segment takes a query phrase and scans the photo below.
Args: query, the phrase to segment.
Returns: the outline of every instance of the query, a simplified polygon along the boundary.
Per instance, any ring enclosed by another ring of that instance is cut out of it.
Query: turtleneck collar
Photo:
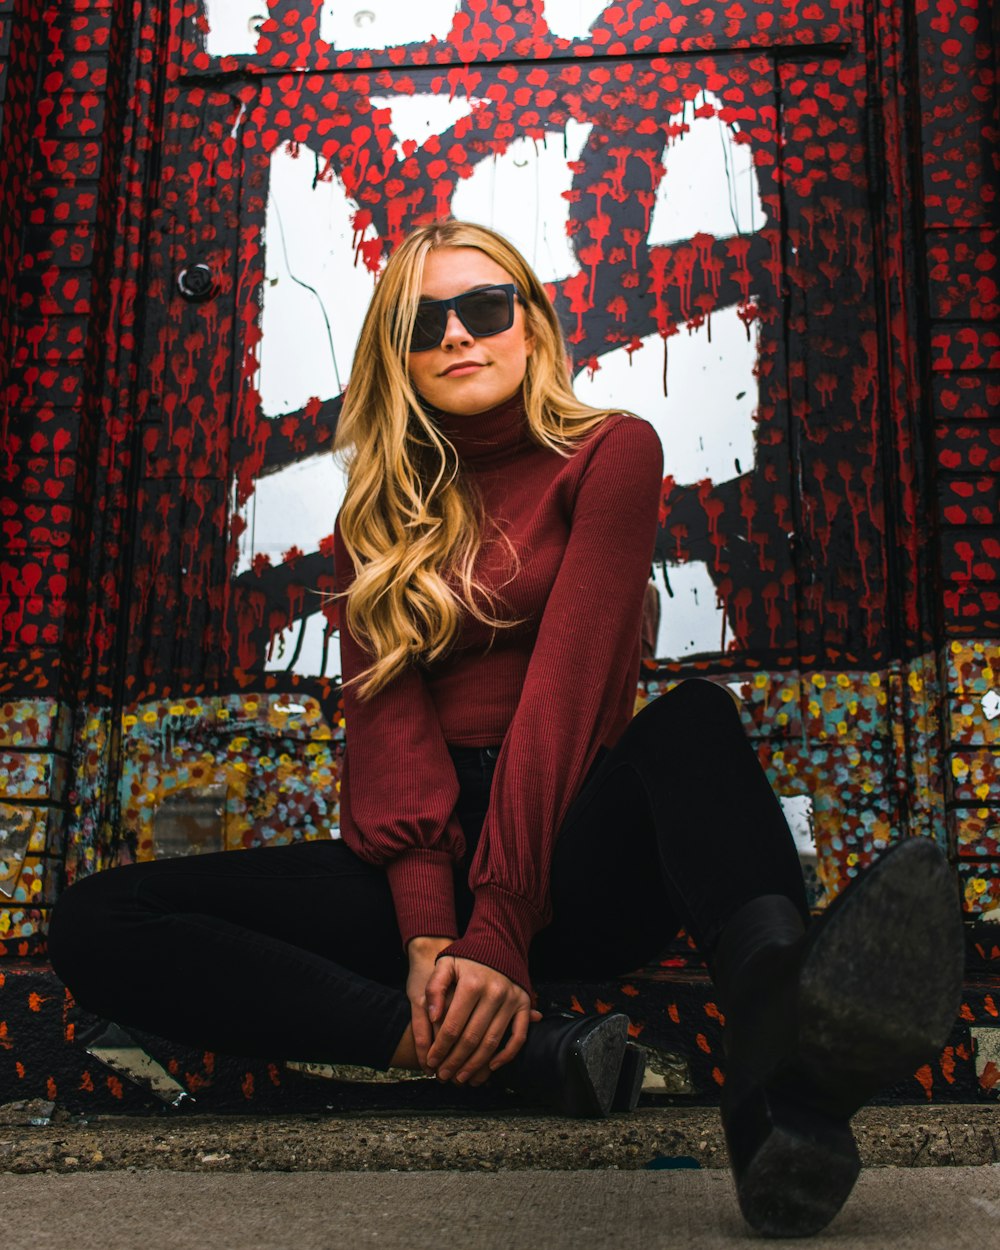
[[[461,460],[478,467],[500,462],[531,442],[522,392],[518,391],[513,397],[490,409],[474,415],[462,415],[433,410],[430,415],[435,424],[454,446]]]

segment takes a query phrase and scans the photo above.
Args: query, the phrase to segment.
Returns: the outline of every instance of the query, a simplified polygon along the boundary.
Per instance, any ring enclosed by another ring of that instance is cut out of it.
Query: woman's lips
[[[484,366],[476,362],[462,362],[451,367],[444,371],[443,376],[449,376],[454,377],[468,375]]]

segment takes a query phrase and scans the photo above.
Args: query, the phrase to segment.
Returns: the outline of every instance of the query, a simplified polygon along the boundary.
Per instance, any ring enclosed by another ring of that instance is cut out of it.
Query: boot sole
[[[725,1116],[726,1134],[742,1213],[754,1230],[771,1237],[808,1236],[820,1231],[834,1218],[851,1192],[861,1166],[848,1120],[881,1087],[910,1074],[940,1051],[946,1041],[960,1007],[965,958],[958,884],[945,858],[933,843],[915,838],[899,845],[874,864],[857,886],[835,899],[806,951],[799,978],[797,1059]]]
[[[569,1057],[569,1077],[566,1094],[561,1111],[566,1115],[578,1118],[606,1117],[611,1111],[625,1054],[628,1037],[628,1019],[622,1014],[616,1013],[593,1020],[575,1039]]]
[[[871,867],[857,890],[847,892],[831,904],[831,912],[805,956],[799,983],[799,1068],[818,1089],[828,1091],[830,1110],[848,1117],[881,1087],[906,1077],[937,1054],[946,1043],[960,1008],[964,968],[964,939],[958,885],[950,865],[933,842],[914,838],[900,844]]]

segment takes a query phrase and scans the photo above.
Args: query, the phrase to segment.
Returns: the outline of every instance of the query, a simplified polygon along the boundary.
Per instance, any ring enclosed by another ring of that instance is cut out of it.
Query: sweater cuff
[[[528,966],[528,951],[533,938],[545,923],[526,899],[493,886],[482,886],[476,892],[473,913],[466,933],[437,956],[454,956],[472,960],[500,972],[531,994],[532,990]]]
[[[385,866],[404,949],[409,941],[417,937],[455,937],[458,932],[455,912],[453,862],[446,852],[412,848]]]

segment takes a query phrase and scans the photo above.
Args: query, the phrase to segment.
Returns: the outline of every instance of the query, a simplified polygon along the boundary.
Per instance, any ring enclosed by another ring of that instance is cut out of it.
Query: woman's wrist
[[[407,952],[412,956],[435,955],[448,946],[456,939],[452,937],[428,936],[419,936],[411,939],[407,945]]]

